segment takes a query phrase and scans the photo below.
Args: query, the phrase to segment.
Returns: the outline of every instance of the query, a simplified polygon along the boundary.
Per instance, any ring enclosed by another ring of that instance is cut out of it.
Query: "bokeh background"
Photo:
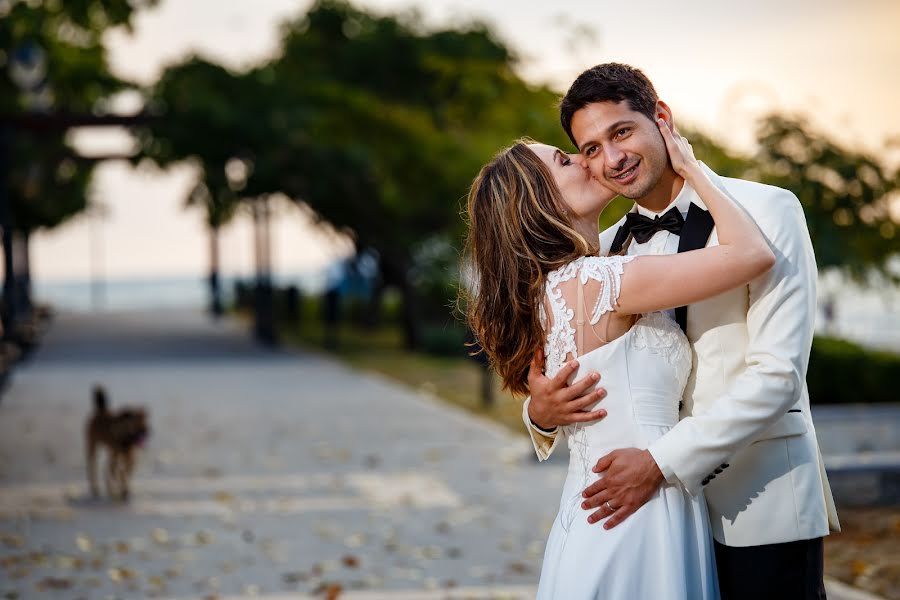
[[[898,3],[892,0],[729,3],[664,1],[547,3],[383,0],[332,1],[0,0],[0,216],[4,254],[2,373],[6,411],[0,510],[9,598],[106,588],[184,598],[174,575],[139,576],[134,567],[114,566],[94,584],[50,569],[78,572],[77,563],[51,558],[67,544],[86,554],[138,531],[128,521],[91,539],[59,534],[59,548],[28,532],[34,495],[63,503],[76,522],[85,507],[55,488],[28,488],[37,482],[65,484],[82,476],[80,426],[87,413],[90,384],[98,381],[173,418],[187,444],[169,443],[165,429],[153,439],[134,485],[155,494],[152,476],[198,474],[173,456],[200,452],[219,476],[254,470],[218,460],[193,434],[214,422],[218,443],[228,444],[231,419],[260,398],[285,394],[296,422],[320,423],[306,440],[331,425],[360,427],[391,412],[391,400],[355,425],[321,408],[321,385],[373,372],[395,391],[462,408],[466,419],[499,423],[505,446],[524,443],[519,400],[508,396],[465,344],[470,340],[456,307],[464,196],[475,173],[497,150],[524,135],[572,150],[558,124],[556,102],[578,72],[601,61],[623,61],[645,70],[702,159],[720,174],[771,183],[794,191],[803,204],[820,268],[817,328],[808,378],[820,438],[846,528],[828,541],[827,569],[832,582],[900,599],[900,409],[897,386],[900,375],[900,111]],[[452,567],[371,564],[379,575],[358,585],[321,566],[329,550],[310,542],[308,564],[291,576],[263,570],[295,593],[342,594],[353,589],[447,591],[465,585],[525,585],[496,593],[527,594],[539,571],[540,530],[527,557],[512,562],[480,555],[477,564],[504,564],[489,577],[476,569],[428,578]],[[239,390],[208,373],[230,398],[197,422],[184,417],[203,379],[183,384],[170,364],[238,357],[255,365],[265,356],[348,366],[351,371],[296,370],[290,384],[250,368]],[[281,452],[317,455],[326,471],[347,452],[395,486],[389,460],[347,443],[325,458],[298,439]],[[203,585],[216,593],[264,594],[279,588],[223,578]],[[241,442],[248,452],[271,437],[280,417],[257,407],[258,434]],[[52,416],[32,414],[35,394],[69,415],[70,423],[42,430]],[[554,487],[547,502],[502,531],[517,536],[527,520],[552,517]],[[164,524],[153,523],[149,544],[173,554]],[[350,573],[369,558],[356,549],[338,562]],[[613,223],[630,205],[621,198],[602,216],[603,225]],[[168,404],[155,398],[158,378],[171,382]],[[289,460],[275,469],[271,486],[292,474]],[[484,545],[474,534],[458,544]],[[474,501],[452,484],[466,507]],[[112,366],[128,355],[128,369]],[[354,395],[342,386],[328,394]]]

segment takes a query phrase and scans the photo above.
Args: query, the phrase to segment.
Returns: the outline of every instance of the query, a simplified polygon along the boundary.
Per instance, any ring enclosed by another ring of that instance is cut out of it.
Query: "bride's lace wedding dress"
[[[600,421],[561,428],[570,448],[570,462],[558,512],[547,542],[537,598],[541,600],[609,599],[614,600],[702,600],[718,598],[712,538],[703,497],[692,497],[681,488],[664,482],[652,499],[617,527],[607,531],[600,523],[588,524],[587,517],[594,511],[581,509],[581,492],[599,477],[591,470],[600,457],[615,449],[629,447],[645,448],[678,422],[679,403],[692,367],[690,344],[676,323],[662,311],[641,316],[625,334],[599,346],[595,335],[589,345],[583,343],[585,328],[592,328],[616,305],[623,271],[633,256],[588,257],[578,259],[548,274],[546,307],[540,316],[547,332],[545,373],[552,378],[567,360],[578,357],[580,367],[573,380],[591,371],[599,372],[608,394],[602,403],[609,415]]]

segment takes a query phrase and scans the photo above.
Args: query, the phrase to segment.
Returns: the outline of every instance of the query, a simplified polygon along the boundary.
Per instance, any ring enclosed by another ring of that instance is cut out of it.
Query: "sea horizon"
[[[205,310],[209,303],[207,275],[159,275],[110,277],[97,282],[83,278],[37,279],[33,281],[34,299],[60,312],[104,312],[158,310]],[[849,340],[869,348],[900,352],[900,289],[862,288],[849,282],[836,285],[831,277],[827,285],[820,285],[815,332]],[[296,272],[273,274],[273,284],[280,287],[295,284],[307,297],[324,292],[331,265],[322,268]],[[239,281],[252,281],[252,274],[226,273],[221,276],[223,302],[233,302],[235,285]],[[829,298],[833,301],[833,316],[830,325],[826,323],[824,308]]]
[[[109,277],[98,280],[83,278],[67,278],[37,279],[33,281],[33,294],[36,302],[47,304],[57,311],[78,313],[175,309],[181,310],[204,309],[209,305],[209,292],[208,275],[173,274],[158,275]],[[327,268],[307,271],[273,274],[273,284],[280,287],[294,284],[305,294],[313,295],[323,292],[327,276]],[[236,282],[252,282],[254,277],[250,274],[227,273],[220,275],[222,299],[226,304],[233,301]]]

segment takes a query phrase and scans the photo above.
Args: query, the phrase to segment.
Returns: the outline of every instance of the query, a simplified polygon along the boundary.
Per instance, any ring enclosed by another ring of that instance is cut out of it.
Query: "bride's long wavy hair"
[[[479,173],[472,184],[467,201],[468,231],[463,261],[473,276],[468,290],[461,286],[467,321],[491,365],[501,377],[504,388],[517,395],[528,394],[527,373],[535,351],[543,346],[545,337],[539,314],[547,274],[575,259],[593,253],[592,247],[584,237],[576,231],[566,213],[566,204],[549,168],[528,146],[533,141],[522,139],[495,156]]]

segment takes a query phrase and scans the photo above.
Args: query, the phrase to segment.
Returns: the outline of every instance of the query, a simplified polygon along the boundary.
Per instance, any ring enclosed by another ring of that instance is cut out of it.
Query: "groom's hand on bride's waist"
[[[543,373],[544,357],[542,351],[538,351],[531,363],[528,375],[528,382],[531,398],[528,408],[529,417],[535,425],[544,430],[551,430],[558,426],[599,420],[607,415],[604,409],[586,410],[606,396],[606,390],[600,387],[593,388],[601,378],[599,373],[591,373],[570,385],[566,382],[578,368],[577,360],[573,360],[563,366],[555,376],[550,378]]]
[[[594,472],[603,476],[584,490],[582,506],[585,510],[598,509],[587,517],[590,524],[609,518],[604,524],[604,529],[610,529],[618,525],[642,506],[652,497],[665,478],[649,451],[635,448],[617,449],[602,457],[593,468]]]

